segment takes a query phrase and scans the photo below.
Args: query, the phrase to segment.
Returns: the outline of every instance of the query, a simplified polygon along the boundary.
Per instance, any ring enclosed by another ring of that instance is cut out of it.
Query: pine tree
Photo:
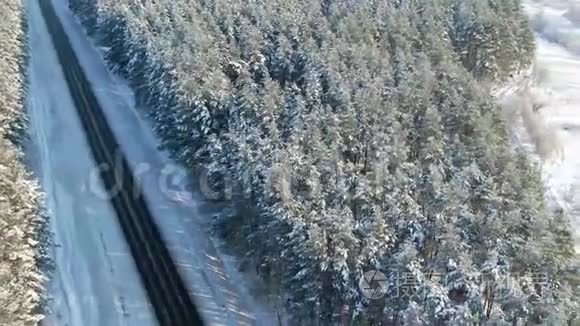
[[[36,325],[42,319],[41,310],[45,298],[43,293],[45,278],[39,267],[44,266],[47,260],[45,249],[48,239],[44,229],[45,224],[41,210],[41,197],[36,184],[24,167],[21,147],[26,125],[24,114],[26,39],[23,20],[22,2],[14,0],[0,2],[0,53],[2,57],[0,61],[0,233],[0,324],[10,326]]]

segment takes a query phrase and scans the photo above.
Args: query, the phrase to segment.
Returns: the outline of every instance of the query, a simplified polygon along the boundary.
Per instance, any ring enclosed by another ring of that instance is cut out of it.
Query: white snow
[[[234,258],[220,252],[221,243],[211,236],[210,229],[211,215],[203,211],[204,202],[200,195],[189,191],[191,179],[185,170],[171,160],[166,153],[158,149],[158,141],[149,122],[142,115],[143,110],[136,108],[133,94],[125,81],[109,73],[99,51],[85,34],[82,27],[67,7],[68,0],[52,0],[59,16],[99,101],[121,146],[134,170],[137,178],[140,182],[152,212],[187,283],[205,320],[212,325],[278,325],[277,315],[267,303],[256,300],[251,293],[252,283],[238,271]],[[92,322],[90,323],[71,323],[75,325],[122,325],[118,322]],[[93,275],[85,272],[82,277],[92,278],[86,282],[98,283],[100,279],[94,279]],[[98,313],[86,311],[83,316],[88,319]],[[86,152],[86,149],[70,151],[76,155]],[[66,284],[73,288],[77,284]],[[53,180],[61,180],[56,175]],[[64,262],[65,266],[71,262]],[[82,138],[70,136],[75,139]]]
[[[45,193],[46,204],[50,220],[50,230],[54,235],[55,246],[52,251],[55,267],[50,285],[50,294],[53,298],[49,305],[51,311],[43,325],[97,326],[108,325],[156,325],[154,320],[128,248],[123,238],[114,213],[108,202],[88,189],[103,190],[98,178],[91,178],[95,169],[86,141],[53,47],[40,13],[37,0],[26,0],[29,30],[30,59],[28,68],[29,86],[27,101],[27,111],[30,122],[30,140],[26,145],[27,158]]]
[[[553,204],[565,209],[572,216],[572,226],[576,241],[576,248],[580,251],[580,0],[536,1],[528,0],[525,4],[526,9],[532,18],[532,23],[537,40],[536,66],[539,76],[531,87],[524,91],[524,97],[531,97],[533,102],[540,108],[533,116],[523,119],[528,131],[525,135],[521,134],[522,138],[527,139],[529,147],[531,139],[543,170],[549,198]]]

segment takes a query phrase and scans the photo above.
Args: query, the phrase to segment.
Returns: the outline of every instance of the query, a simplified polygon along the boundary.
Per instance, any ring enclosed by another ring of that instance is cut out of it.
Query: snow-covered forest
[[[102,48],[112,68],[128,80],[156,123],[156,130],[175,157],[209,183],[205,193],[220,192],[226,208],[216,221],[218,231],[256,267],[267,286],[290,312],[296,324],[332,324],[344,319],[360,324],[418,325],[490,323],[562,325],[573,319],[579,309],[569,270],[574,252],[567,216],[547,209],[540,172],[523,154],[512,147],[498,107],[488,91],[488,84],[500,82],[532,64],[534,39],[519,0],[338,0],[228,0],[164,0],[152,2],[133,0],[70,0],[73,9]],[[389,291],[380,299],[368,300],[359,289],[359,280],[367,270],[380,270],[389,276]],[[408,287],[404,296],[400,293],[402,284]]]
[[[2,0],[0,4],[0,325],[12,326],[36,325],[39,320],[43,286],[43,277],[37,264],[44,259],[39,243],[43,222],[40,216],[40,197],[36,184],[25,169],[23,164],[20,143],[24,134],[25,122],[23,108],[23,98],[25,87],[24,63],[26,54],[21,2],[17,0]]]

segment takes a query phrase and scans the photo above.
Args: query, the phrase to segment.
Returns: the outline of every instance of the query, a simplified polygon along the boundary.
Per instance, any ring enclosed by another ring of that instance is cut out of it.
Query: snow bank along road
[[[56,47],[57,53],[74,102],[85,130],[95,161],[106,168],[100,169],[100,174],[107,189],[132,253],[149,298],[161,326],[186,326],[201,325],[202,321],[183,281],[152,217],[126,160],[114,138],[87,79],[83,72],[54,9],[49,1],[41,1],[40,6],[50,34]]]

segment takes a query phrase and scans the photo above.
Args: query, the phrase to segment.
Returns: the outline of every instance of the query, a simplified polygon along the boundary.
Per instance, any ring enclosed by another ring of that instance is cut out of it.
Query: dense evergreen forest
[[[217,221],[221,234],[251,261],[297,325],[325,325],[348,321],[358,325],[498,325],[567,324],[579,310],[576,294],[568,281],[573,250],[567,217],[547,209],[539,170],[519,151],[512,148],[498,108],[486,87],[530,66],[535,45],[519,0],[73,0],[71,6],[102,49],[113,70],[127,78],[145,105],[165,146],[184,164],[208,179],[210,188],[221,193],[227,207]],[[388,292],[380,298],[369,300],[359,290],[359,279],[368,270],[381,270],[389,278]]]
[[[21,2],[17,0],[1,0],[0,5],[0,325],[13,326],[36,325],[40,319],[39,312],[42,295],[43,277],[36,263],[41,260],[41,252],[38,240],[43,223],[40,217],[40,199],[36,184],[31,179],[24,167],[19,143],[24,133],[24,114],[23,110],[25,75],[24,77],[25,41]]]

